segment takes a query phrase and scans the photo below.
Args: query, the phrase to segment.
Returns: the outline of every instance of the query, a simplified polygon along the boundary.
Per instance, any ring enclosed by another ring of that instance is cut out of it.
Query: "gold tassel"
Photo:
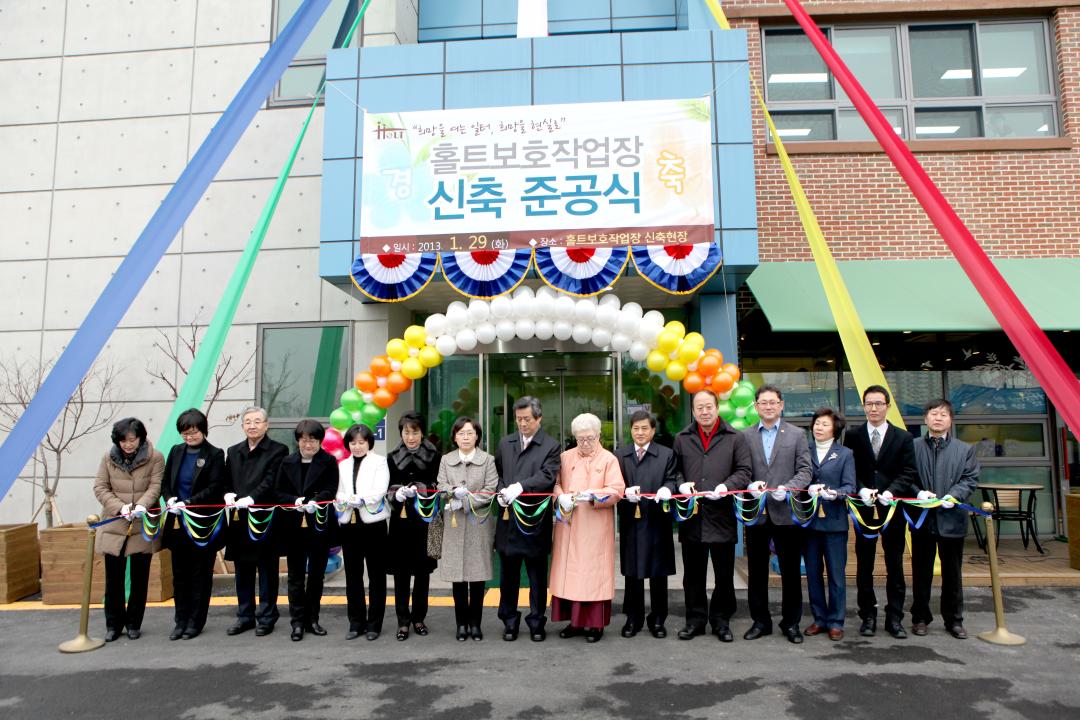
[[[399,517],[402,519],[406,519],[407,517],[406,507],[403,503]]]
[[[640,504],[636,504],[635,507],[635,516],[634,514],[635,519],[640,519],[642,516],[640,506]]]
[[[357,511],[354,509],[351,514],[351,517],[350,524],[356,524],[357,520]]]
[[[508,506],[503,509],[502,519],[503,521],[509,520],[509,517]]]
[[[305,512],[302,518],[301,527],[302,528],[307,528],[308,526],[307,520],[306,518],[306,514]]]
[[[452,512],[451,515],[451,527],[453,528],[457,528],[456,512]]]
[[[700,502],[695,500],[693,512],[692,515],[697,515],[699,510]]]
[[[239,518],[238,513],[238,509],[234,508],[232,517],[232,521],[236,522]]]
[[[825,508],[824,504],[820,501],[819,497],[818,504],[818,518],[826,518]]]
[[[178,530],[180,529],[180,525],[179,516],[175,515],[174,516],[173,530]]]

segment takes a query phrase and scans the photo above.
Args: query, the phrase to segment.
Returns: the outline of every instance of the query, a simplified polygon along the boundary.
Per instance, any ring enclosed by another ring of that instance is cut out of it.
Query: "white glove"
[[[504,488],[500,491],[500,495],[505,499],[507,505],[508,505],[518,498],[523,492],[523,488],[521,483],[517,482]]]
[[[782,501],[786,500],[787,496],[787,488],[782,485],[774,489],[771,493],[773,499],[777,501]]]
[[[120,511],[120,515],[124,517],[125,519],[130,520],[131,518],[131,508],[132,508],[131,504],[126,504],[122,506]]]
[[[568,512],[573,508],[575,504],[573,496],[567,492],[559,496],[558,501],[560,507],[563,512]]]
[[[931,491],[925,490],[920,490],[917,494],[917,499],[922,501],[933,499],[937,497],[935,493]]]
[[[641,501],[640,488],[639,486],[633,486],[626,489],[624,493],[624,499],[632,503],[638,503]]]
[[[167,500],[166,505],[168,512],[169,512],[175,515],[181,513],[181,509],[185,507],[185,503],[181,501],[178,501],[176,497],[172,497]]]
[[[654,498],[654,502],[670,501],[672,496],[670,489],[665,486],[659,489],[656,494]]]
[[[764,481],[755,481],[750,483],[747,489],[755,499],[760,498],[764,493],[766,485]]]
[[[496,494],[496,500],[501,507],[505,508],[509,505],[511,501],[506,500],[501,491],[500,493]]]
[[[886,490],[878,495],[878,502],[884,506],[889,506],[892,501],[893,501],[894,497],[891,492]]]
[[[147,511],[146,507],[140,504],[136,504],[131,514],[135,517],[140,517],[146,513]]]
[[[237,496],[235,493],[229,492],[230,493],[225,493],[224,498],[225,505],[228,507],[234,506],[236,501]]]
[[[465,486],[461,486],[453,489],[453,497],[459,501],[463,501],[469,494],[469,490]]]
[[[859,490],[858,493],[861,500],[865,506],[870,506],[873,504],[875,491],[871,488],[864,487]]]
[[[362,502],[360,498],[357,494],[353,494],[347,499],[347,504],[355,508],[360,506]]]
[[[683,482],[679,487],[679,494],[684,495],[690,495],[694,493],[694,483],[690,482]]]
[[[304,505],[305,499],[302,497],[297,497],[294,501],[294,508],[299,509]]]
[[[705,495],[706,499],[715,501],[721,499],[722,494],[727,492],[728,490],[724,483],[720,483],[711,491]]]
[[[819,484],[812,484],[808,486],[807,490],[811,498],[819,496],[825,488],[824,484],[817,483]]]
[[[838,490],[831,488],[825,488],[823,487],[820,492],[820,497],[830,501],[836,500],[839,496]]]
[[[403,490],[406,497],[411,498],[415,497],[417,494],[417,488],[413,485],[408,485],[401,488]]]
[[[449,505],[449,509],[453,512],[455,512],[463,509],[464,505],[462,501],[455,498],[450,501]]]
[[[306,513],[311,514],[315,513],[318,508],[318,503],[314,500],[309,500],[304,509]]]
[[[399,503],[404,503],[408,496],[404,486],[398,488],[395,492],[394,499]]]
[[[952,496],[948,494],[942,498],[940,507],[944,509],[950,509],[954,508],[957,501]]]
[[[576,500],[579,502],[590,502],[596,499],[596,495],[593,491],[589,490],[585,490],[577,493]]]
[[[250,496],[244,496],[244,497],[237,499],[235,503],[236,507],[241,508],[247,508],[254,504],[254,499]]]

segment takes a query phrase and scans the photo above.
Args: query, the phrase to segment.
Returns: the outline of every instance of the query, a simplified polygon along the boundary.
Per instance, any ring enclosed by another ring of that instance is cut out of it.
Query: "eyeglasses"
[[[880,408],[887,407],[889,403],[881,401],[868,401],[864,403],[864,407],[869,408]]]
[[[457,437],[468,437],[475,436],[476,432],[471,429],[463,429],[458,431],[456,434]]]
[[[755,402],[759,406],[766,407],[770,407],[779,406],[781,403],[781,401],[775,400],[759,400]]]
[[[589,435],[587,436],[575,436],[575,440],[580,444],[590,444],[594,443],[598,440],[598,436],[594,435]]]
[[[250,420],[244,420],[241,424],[245,427],[251,427],[264,425],[268,422],[263,419],[254,419]]]
[[[304,437],[296,441],[300,444],[320,444],[320,441],[316,438],[308,437]]]
[[[188,438],[197,437],[202,434],[200,430],[196,429],[189,429],[180,433],[181,438]]]

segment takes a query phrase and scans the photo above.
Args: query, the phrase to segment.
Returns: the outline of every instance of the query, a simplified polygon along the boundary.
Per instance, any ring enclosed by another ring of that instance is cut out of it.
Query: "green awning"
[[[1000,327],[957,262],[951,259],[846,261],[837,263],[864,326],[868,331],[997,331]],[[761,263],[747,280],[774,331],[829,331],[836,329],[815,266],[812,262]],[[1047,258],[1043,259],[996,259],[994,263],[1043,330],[1080,329],[1080,259]]]

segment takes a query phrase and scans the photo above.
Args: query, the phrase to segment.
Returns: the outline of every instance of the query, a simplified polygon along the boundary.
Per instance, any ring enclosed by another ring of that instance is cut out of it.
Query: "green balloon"
[[[732,428],[738,431],[745,430],[748,426],[746,419],[737,417],[730,421],[730,424]]]
[[[752,382],[748,380],[745,379],[738,381],[737,386],[739,387],[743,387],[747,388],[752,391],[756,391],[756,388]]]
[[[375,426],[386,416],[386,410],[373,403],[365,403],[360,412],[361,417],[360,422],[374,430]]]
[[[438,413],[438,418],[445,426],[450,427],[454,422],[456,418],[453,412],[449,409],[445,409]]]
[[[745,387],[740,384],[733,392],[729,400],[732,405],[736,407],[746,407],[752,405],[754,401],[754,391],[750,388]]]
[[[735,408],[729,401],[721,401],[718,407],[718,412],[719,416],[729,423],[736,417]]]
[[[343,392],[340,398],[341,406],[350,413],[356,412],[361,409],[364,403],[363,399],[359,391],[355,388],[351,388]]]
[[[346,431],[353,423],[350,413],[343,408],[340,407],[331,412],[329,418],[331,426],[340,431]]]
[[[759,415],[754,406],[751,405],[747,410],[745,417],[745,420],[748,426],[757,425],[760,421]]]

